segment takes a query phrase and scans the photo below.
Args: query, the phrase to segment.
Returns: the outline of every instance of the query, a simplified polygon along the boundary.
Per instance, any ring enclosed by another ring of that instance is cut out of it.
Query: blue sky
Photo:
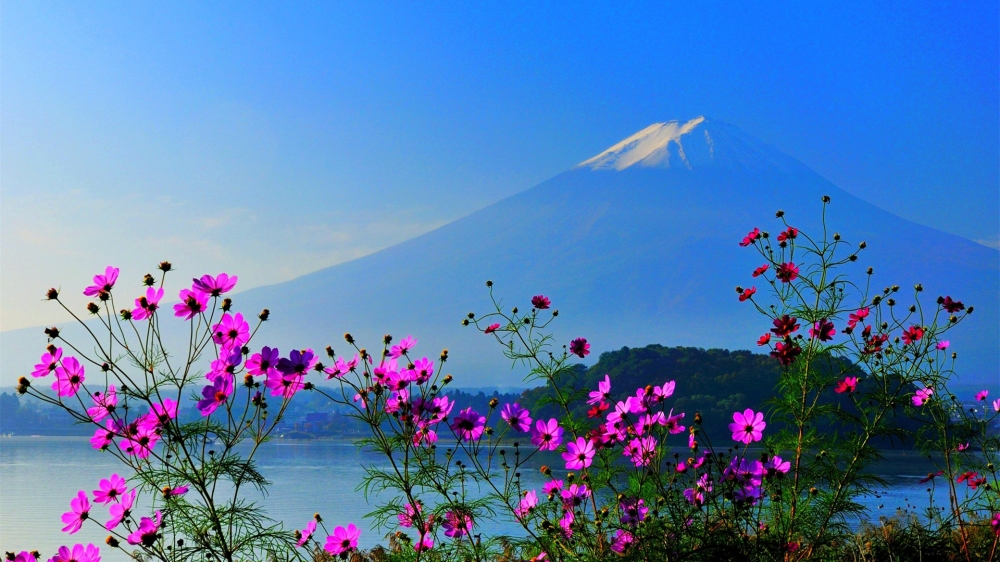
[[[707,115],[732,123],[803,161],[846,190],[909,219],[994,246],[1000,241],[999,14],[996,2],[914,3],[690,3],[678,8],[662,2],[589,4],[580,8],[532,3],[498,5],[379,3],[59,3],[2,2],[0,17],[0,329],[49,323],[64,317],[40,298],[50,285],[75,294],[109,262],[136,282],[162,258],[176,262],[182,275],[236,271],[244,288],[281,281],[397,243],[529,187],[578,163],[653,122]]]

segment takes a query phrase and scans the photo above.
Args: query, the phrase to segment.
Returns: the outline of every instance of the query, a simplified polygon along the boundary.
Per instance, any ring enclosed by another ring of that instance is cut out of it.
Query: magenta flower
[[[852,393],[856,391],[858,381],[858,377],[851,377],[849,376],[837,383],[834,389],[835,393]]]
[[[996,536],[1000,536],[1000,513],[996,513],[992,518],[991,523],[991,527],[993,531]]]
[[[422,552],[427,551],[433,548],[434,544],[433,535],[429,532],[425,532],[420,534],[420,539],[414,544],[414,548],[416,552]]]
[[[975,399],[978,401],[984,401],[986,400],[989,393],[988,390],[982,390],[975,395]]]
[[[764,419],[763,413],[748,409],[741,413],[739,412],[734,413],[733,418],[734,422],[729,424],[729,428],[732,433],[732,438],[736,441],[746,444],[762,440],[762,433],[766,426]]]
[[[108,416],[115,410],[117,403],[116,387],[110,384],[106,393],[94,392],[93,399],[95,405],[87,410],[87,412],[93,422],[99,422]]]
[[[27,551],[23,551],[15,555],[12,552],[7,554],[7,560],[11,560],[13,562],[36,562],[36,557]]]
[[[93,491],[94,502],[100,504],[106,504],[118,501],[119,497],[126,492],[127,488],[125,479],[117,474],[112,474],[109,479],[102,479],[99,483],[99,489]]]
[[[147,458],[152,452],[160,437],[157,426],[153,424],[145,424],[139,423],[134,431],[125,437],[119,444],[120,448],[128,454],[133,455],[141,459]]]
[[[471,514],[454,511],[448,511],[445,515],[442,525],[446,536],[453,538],[459,538],[468,535],[472,529],[474,523]]]
[[[589,497],[591,493],[587,486],[583,484],[572,484],[567,488],[562,490],[560,494],[563,504],[568,510],[578,507]]]
[[[423,511],[420,503],[412,504],[407,503],[404,507],[404,512],[397,514],[397,518],[401,526],[409,528],[414,525],[414,517]]]
[[[623,449],[623,454],[630,457],[635,466],[639,467],[648,465],[654,460],[657,442],[653,435],[632,439]]]
[[[158,424],[162,425],[177,417],[178,407],[178,403],[170,398],[165,398],[161,404],[153,404],[150,411],[147,415],[151,421],[154,420]]]
[[[489,334],[493,333],[499,329],[500,328],[500,324],[499,323],[495,323],[490,325],[484,330],[484,334]]]
[[[196,407],[200,411],[202,416],[209,416],[220,406],[226,402],[234,390],[232,377],[217,377],[212,385],[204,387],[202,391],[203,399],[198,401]]]
[[[1000,399],[997,399],[993,401],[992,405],[995,412],[1000,412]]]
[[[101,561],[99,548],[92,544],[85,545],[77,544],[71,548],[66,546],[59,547],[57,554],[48,562],[99,562]],[[34,556],[29,561],[34,562]]]
[[[573,533],[572,526],[575,521],[575,515],[572,509],[566,509],[559,521],[559,525],[562,530],[564,537],[568,539],[572,537]]]
[[[583,358],[590,354],[590,345],[584,337],[573,339],[570,343],[569,350],[571,354],[577,355],[578,357]]]
[[[335,528],[333,535],[328,537],[324,549],[329,553],[335,555],[341,555],[351,552],[357,548],[360,535],[360,530],[353,524],[349,524],[347,528],[339,526]]]
[[[634,543],[634,536],[628,531],[620,529],[616,531],[615,538],[611,545],[611,550],[617,553],[622,554],[630,544]]]
[[[564,487],[564,481],[555,479],[550,481],[543,484],[543,492],[547,495],[552,495],[557,492],[560,492]]]
[[[111,266],[107,266],[104,274],[94,276],[93,281],[93,285],[86,287],[83,292],[84,295],[90,297],[98,296],[103,300],[107,300],[112,289],[119,275],[119,269]]]
[[[484,431],[486,418],[475,411],[470,407],[462,410],[452,423],[450,427],[455,432],[458,437],[467,441],[472,441],[480,438]]]
[[[296,546],[300,548],[302,547],[311,539],[315,532],[317,524],[315,520],[311,520],[306,526],[300,533],[300,537],[297,542]]]
[[[40,358],[40,363],[36,364],[31,375],[36,378],[45,377],[51,372],[57,369],[62,355],[62,349],[50,345],[48,349]]]
[[[919,407],[926,403],[930,399],[934,392],[933,388],[927,387],[916,390],[915,395],[911,399],[914,406]]]
[[[148,287],[145,296],[140,297],[135,300],[136,307],[132,312],[132,320],[144,320],[150,318],[159,307],[159,302],[164,295],[164,288],[156,289],[152,287]]]
[[[193,288],[204,293],[211,296],[216,297],[233,289],[238,279],[237,275],[231,277],[224,273],[220,273],[216,278],[209,275],[204,275],[199,279],[193,279]]]
[[[113,443],[113,439],[118,435],[115,429],[115,422],[112,420],[107,420],[106,424],[106,428],[100,428],[95,431],[94,435],[90,440],[91,445],[95,449],[101,450],[105,449]]]
[[[429,359],[425,357],[414,362],[414,368],[408,371],[410,380],[418,384],[425,384],[433,376],[434,370],[434,363]]]
[[[391,347],[390,352],[390,356],[395,359],[397,359],[407,353],[416,346],[417,340],[411,336],[407,336],[401,340],[399,344]]]
[[[620,506],[622,512],[621,519],[621,524],[633,526],[644,520],[649,510],[645,505],[643,499],[639,498],[626,498],[621,501]]]
[[[529,431],[532,420],[529,411],[516,403],[511,404],[505,404],[502,410],[501,415],[502,419],[507,422],[514,431],[523,432]]]
[[[136,495],[135,489],[121,495],[119,501],[110,505],[109,509],[109,513],[111,517],[105,526],[108,531],[115,529],[122,521],[131,516],[131,511],[134,506]]]
[[[163,492],[166,497],[175,497],[180,496],[185,494],[189,491],[189,487],[184,485],[171,488],[170,487],[164,488]]]
[[[202,291],[187,289],[182,289],[179,294],[180,302],[173,305],[174,312],[176,317],[182,317],[186,320],[190,320],[195,316],[207,310],[208,306],[208,295]]]
[[[950,313],[954,313],[965,309],[964,304],[960,301],[954,301],[949,295],[939,301],[942,306],[946,311]]]
[[[916,325],[912,325],[902,333],[902,339],[905,345],[909,345],[918,341],[922,338],[924,331],[922,327]]]
[[[551,300],[547,297],[543,295],[536,295],[531,299],[531,303],[534,308],[540,310],[544,310],[550,308],[551,304]]]
[[[61,516],[61,520],[67,525],[61,531],[71,534],[78,532],[81,528],[84,520],[88,519],[91,505],[85,492],[82,489],[70,503],[71,511],[65,513]]]
[[[579,437],[574,441],[567,443],[567,451],[561,455],[566,462],[566,468],[569,470],[581,470],[590,466],[596,453],[593,442],[582,437]]]
[[[833,323],[825,319],[823,319],[814,323],[813,327],[810,328],[809,333],[810,337],[822,341],[829,341],[833,339],[835,332],[835,328]]]
[[[865,307],[860,309],[856,312],[849,315],[848,322],[848,327],[853,330],[858,323],[868,316],[870,312],[869,308]]]
[[[85,380],[83,365],[74,357],[68,357],[63,359],[60,366],[55,369],[56,379],[52,386],[57,393],[59,397],[63,397],[75,395],[81,385]]]
[[[319,359],[314,353],[312,349],[306,349],[302,350],[292,350],[288,358],[283,358],[279,360],[276,366],[277,370],[286,376],[297,375],[304,375],[315,367]]]
[[[939,350],[946,350],[950,345],[950,341],[946,340],[943,340],[936,343],[936,349]]]
[[[231,353],[225,353],[218,359],[211,362],[209,373],[205,376],[210,380],[214,380],[219,377],[233,377],[242,361],[243,357],[240,349],[236,349]]]
[[[246,365],[247,372],[251,375],[256,376],[270,376],[272,373],[277,374],[276,367],[280,359],[280,353],[278,348],[272,348],[264,346],[260,353],[255,353],[247,360]]]
[[[684,492],[685,497],[689,503],[700,508],[705,502],[705,493],[713,491],[712,481],[707,473],[701,475],[693,488],[686,489]]]
[[[603,381],[598,381],[598,390],[589,392],[589,398],[587,401],[588,404],[593,405],[610,400],[611,383],[609,375],[606,374]]]
[[[555,451],[561,443],[563,430],[559,425],[555,418],[551,418],[548,422],[541,420],[537,421],[531,435],[531,442],[541,450]]]
[[[213,333],[213,341],[223,349],[237,349],[249,341],[249,325],[244,319],[241,313],[236,313],[234,317],[227,312],[223,316],[218,324],[216,324],[212,327]]]
[[[326,379],[343,377],[345,375],[349,372],[353,372],[360,361],[360,357],[356,354],[354,358],[349,361],[345,361],[342,357],[337,359],[334,366],[326,368],[324,372],[328,375]]]
[[[653,393],[651,398],[653,402],[658,403],[662,402],[674,394],[676,385],[675,381],[668,381],[662,386],[654,386]]]
[[[529,491],[526,491],[524,496],[521,500],[518,507],[514,510],[514,514],[520,519],[522,519],[532,511],[538,504],[538,498],[536,493],[533,489]]]
[[[746,247],[752,244],[757,239],[761,237],[761,233],[759,228],[755,228],[747,234],[742,240],[739,244],[740,247]]]
[[[142,517],[135,531],[128,536],[127,540],[129,544],[136,545],[151,546],[156,542],[158,533],[162,520],[161,511],[155,512],[155,520],[148,517]]]

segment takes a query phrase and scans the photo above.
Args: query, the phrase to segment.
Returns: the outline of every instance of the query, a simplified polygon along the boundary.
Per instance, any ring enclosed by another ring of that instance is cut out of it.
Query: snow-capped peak
[[[685,122],[677,120],[653,124],[623,140],[597,155],[578,164],[576,168],[589,168],[593,170],[623,170],[637,165],[643,167],[682,168],[717,167],[727,169],[762,170],[768,168],[777,168],[787,172],[802,165],[798,162],[770,146],[730,125],[700,116]]]

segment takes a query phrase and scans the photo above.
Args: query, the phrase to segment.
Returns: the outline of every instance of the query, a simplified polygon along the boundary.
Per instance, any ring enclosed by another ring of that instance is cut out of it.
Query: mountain
[[[378,348],[383,333],[419,338],[418,352],[434,357],[445,347],[452,355],[446,371],[455,374],[457,386],[519,385],[526,369],[512,369],[492,339],[459,324],[466,313],[489,310],[488,278],[506,307],[528,308],[531,295],[546,294],[561,312],[554,325],[559,344],[579,336],[588,337],[594,352],[650,344],[749,349],[770,324],[735,296],[734,286],[754,284],[749,274],[761,261],[755,250],[736,244],[754,226],[776,233],[782,228],[774,212],[783,208],[789,223],[809,232],[820,232],[821,196],[833,198],[826,215],[828,227],[854,243],[866,240],[868,247],[849,271],[860,282],[868,265],[875,266],[874,288],[896,284],[904,288],[896,298],[906,306],[912,301],[912,286],[922,282],[925,307],[939,295],[950,295],[976,307],[976,312],[950,335],[964,385],[994,384],[1000,371],[1000,251],[905,220],[846,193],[794,159],[733,126],[702,117],[686,122],[674,121],[652,125],[552,179],[409,241],[284,283],[245,291],[234,298],[237,309],[255,311],[267,306],[273,313],[260,341],[276,343],[284,350],[291,346],[321,348],[330,344],[339,352],[348,352],[341,334],[349,331],[368,349]],[[9,368],[23,371],[36,352],[12,367],[7,359],[24,340],[7,332],[2,343],[4,381],[10,381]],[[43,342],[35,330],[31,350],[40,350]]]

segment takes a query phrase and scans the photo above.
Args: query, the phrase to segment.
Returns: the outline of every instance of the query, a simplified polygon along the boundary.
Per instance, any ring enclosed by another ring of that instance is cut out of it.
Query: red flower
[[[916,342],[920,340],[924,333],[924,329],[916,325],[911,325],[908,329],[903,332],[902,337],[903,342],[908,345]]]
[[[778,242],[783,242],[787,240],[795,239],[797,237],[798,231],[795,227],[788,227],[788,229],[778,234],[777,238]]]
[[[884,334],[878,334],[868,339],[865,347],[861,352],[865,354],[872,354],[882,352],[882,345],[888,340],[888,336]]]
[[[821,341],[829,341],[833,339],[835,331],[834,324],[826,319],[815,322],[813,327],[809,331],[810,337],[817,338]]]
[[[739,301],[744,302],[749,299],[752,295],[756,293],[756,287],[751,287],[743,290],[739,297]]]
[[[962,310],[965,308],[964,304],[960,301],[953,301],[950,296],[946,296],[941,302],[942,308],[944,308],[947,312],[952,313]]]
[[[608,410],[610,406],[605,402],[601,402],[588,410],[587,414],[589,418],[593,418],[600,417],[604,411]]]
[[[846,393],[844,392],[852,393],[856,391],[857,384],[858,380],[857,377],[845,377],[845,379],[838,382],[834,389],[836,393]]]
[[[539,310],[544,310],[550,308],[551,302],[549,298],[543,295],[535,295],[531,300],[533,307]]]
[[[857,323],[865,318],[869,315],[869,309],[867,307],[859,309],[856,313],[849,314],[848,328],[849,326],[852,330],[857,324]]]
[[[776,358],[782,366],[789,366],[801,352],[800,348],[792,342],[779,342],[770,354],[771,356]]]
[[[494,332],[500,328],[500,324],[498,323],[497,323],[489,325],[484,331],[484,334],[490,334]]]
[[[956,479],[959,484],[967,480],[967,484],[971,489],[976,490],[980,486],[986,483],[986,478],[980,476],[977,472],[969,471],[962,474]]]
[[[590,353],[590,345],[585,338],[577,338],[572,340],[569,347],[570,353],[574,354],[581,358],[583,358]]]
[[[752,277],[757,277],[761,275],[769,268],[769,264],[765,264],[755,269],[753,273],[752,272]]]
[[[766,333],[760,337],[757,341],[757,346],[762,346],[767,345],[770,341],[771,337],[771,333]]]
[[[799,269],[793,262],[787,262],[779,265],[776,270],[776,277],[783,282],[788,283],[796,279],[799,273]]]
[[[796,319],[787,315],[783,315],[782,317],[774,319],[773,322],[774,327],[770,331],[777,336],[782,338],[788,336],[798,330],[799,326]]]
[[[739,244],[740,247],[745,247],[750,245],[757,239],[761,236],[760,230],[757,228],[755,228],[747,234]]]

